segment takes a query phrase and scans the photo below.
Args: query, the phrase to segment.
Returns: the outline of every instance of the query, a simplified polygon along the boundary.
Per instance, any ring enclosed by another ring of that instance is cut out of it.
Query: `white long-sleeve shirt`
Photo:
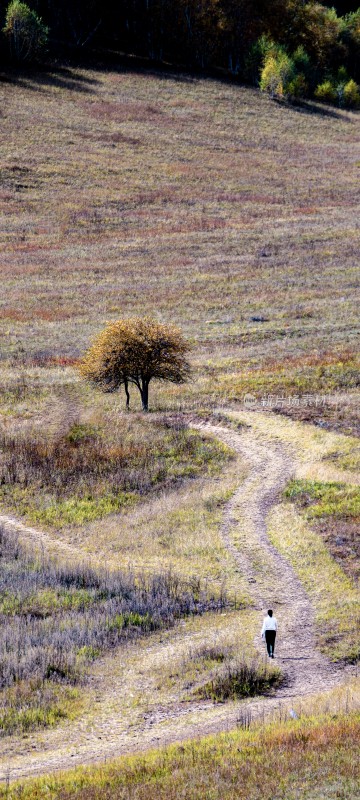
[[[268,614],[264,619],[262,628],[261,632],[261,636],[264,636],[266,631],[269,630],[277,631],[278,627],[278,624],[276,619],[273,615],[271,618]]]

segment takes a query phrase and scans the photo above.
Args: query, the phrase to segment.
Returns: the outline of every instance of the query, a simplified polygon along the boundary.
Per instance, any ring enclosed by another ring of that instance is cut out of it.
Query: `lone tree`
[[[129,384],[134,384],[140,392],[143,410],[148,411],[148,397],[150,380],[154,379],[176,383],[184,383],[190,375],[190,366],[186,359],[186,354],[190,349],[189,343],[185,341],[179,329],[173,325],[161,324],[150,318],[135,317],[110,323],[95,339],[78,366],[79,373],[106,392],[114,392],[123,385],[126,393],[126,409],[130,404]]]

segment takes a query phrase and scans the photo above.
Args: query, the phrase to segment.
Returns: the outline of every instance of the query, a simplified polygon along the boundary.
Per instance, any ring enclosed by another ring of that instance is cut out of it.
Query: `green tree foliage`
[[[270,51],[265,58],[264,67],[261,74],[260,86],[261,90],[269,93],[271,97],[283,97],[287,91],[287,86],[294,75],[294,64],[283,48],[279,47]]]
[[[345,69],[341,67],[336,76],[328,78],[316,87],[314,95],[318,101],[338,105],[339,107],[356,108],[360,106],[360,88],[354,80],[349,78]]]
[[[261,72],[260,85],[261,90],[269,93],[272,98],[286,98],[290,99],[299,98],[306,96],[308,92],[308,84],[306,78],[305,73],[309,71],[310,60],[303,47],[298,47],[294,54],[290,56],[283,47],[267,40],[262,40],[263,60],[263,68]]]
[[[184,383],[190,375],[190,366],[186,359],[186,354],[191,349],[176,326],[159,323],[152,319],[134,317],[109,324],[96,338],[78,367],[80,374],[106,392],[112,392],[124,385],[127,401],[127,409],[130,401],[129,384],[135,385],[140,392],[143,410],[148,411],[148,394],[150,381],[154,379],[176,383]]]
[[[356,82],[350,78],[345,67],[341,66],[334,75],[327,73],[325,79],[316,85],[314,81],[316,71],[309,56],[301,44],[291,56],[284,47],[271,41],[264,36],[258,43],[263,55],[263,66],[260,78],[260,89],[268,93],[273,98],[285,98],[291,100],[306,97],[309,93],[309,87],[311,86],[315,99],[321,102],[338,105],[340,107],[357,108],[360,104],[360,89]]]
[[[319,101],[332,104],[337,102],[337,95],[336,88],[331,80],[327,79],[317,86],[314,93],[315,98]]]
[[[350,13],[343,18],[343,25],[341,33],[341,40],[344,46],[346,53],[346,63],[350,74],[359,82],[360,80],[360,7],[357,11]]]
[[[359,87],[353,79],[351,79],[345,84],[343,92],[344,104],[347,107],[360,107],[360,91]]]
[[[97,45],[110,49],[113,54],[117,52],[134,54],[151,60],[181,65],[184,69],[216,70],[231,74],[262,88],[273,96],[292,98],[314,95],[315,89],[329,80],[334,84],[333,77],[343,64],[348,74],[347,82],[353,80],[360,84],[360,9],[356,7],[356,0],[339,0],[334,9],[331,0],[205,0],[121,0],[121,4],[113,0],[33,0],[36,13],[20,0],[12,0],[7,12],[5,28],[13,57],[20,61],[40,56],[47,37],[47,29],[38,14],[42,14],[51,28],[53,53],[59,45],[77,49]],[[354,86],[345,92],[345,82],[334,102],[357,104]],[[263,47],[266,42],[279,49],[270,53]]]
[[[16,62],[31,61],[41,57],[45,50],[48,37],[48,29],[36,12],[30,9],[28,5],[20,0],[12,0],[7,9],[5,19],[5,24],[3,31],[8,39],[11,56]]]

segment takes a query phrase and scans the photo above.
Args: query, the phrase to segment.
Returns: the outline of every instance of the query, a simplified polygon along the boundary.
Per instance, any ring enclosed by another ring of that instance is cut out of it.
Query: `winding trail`
[[[246,577],[254,606],[259,611],[259,622],[270,603],[276,608],[280,623],[276,655],[278,663],[287,677],[275,695],[215,706],[209,701],[194,703],[179,702],[175,696],[172,703],[162,706],[153,702],[149,713],[140,710],[137,719],[129,727],[124,709],[134,690],[154,695],[154,675],[165,661],[193,641],[188,630],[180,627],[165,634],[156,634],[145,641],[127,646],[124,659],[114,666],[114,657],[100,659],[90,680],[96,712],[90,717],[67,722],[55,729],[36,734],[24,741],[2,740],[1,749],[0,779],[20,779],[105,760],[122,754],[141,751],[174,742],[231,729],[237,724],[245,724],[247,719],[265,718],[279,711],[282,704],[289,709],[295,699],[327,690],[342,683],[347,675],[352,676],[352,667],[341,668],[329,662],[317,649],[315,643],[313,612],[309,599],[290,565],[269,541],[267,534],[267,513],[280,501],[279,494],[297,467],[296,454],[291,446],[267,437],[248,426],[238,432],[226,426],[195,421],[191,425],[216,437],[238,452],[248,465],[248,473],[225,508],[222,532],[224,545],[236,563],[240,574]],[[50,548],[57,543],[51,536],[27,527],[10,517],[0,516],[0,523]],[[59,553],[67,556],[82,555],[74,546],[59,545]],[[107,697],[96,707],[97,698],[105,691]],[[258,651],[260,646],[258,635],[255,642]]]
[[[226,508],[222,532],[225,545],[248,580],[255,607],[262,612],[272,605],[278,606],[282,622],[278,637],[279,641],[277,661],[287,676],[287,685],[277,691],[277,697],[296,697],[330,688],[341,680],[344,670],[329,662],[316,647],[315,641],[313,609],[307,595],[290,564],[269,541],[266,521],[269,511],[279,500],[279,494],[295,472],[296,458],[282,443],[274,444],[256,437],[250,429],[237,433],[222,426],[208,424],[201,427],[230,446],[245,458],[250,468],[249,475],[233,496]],[[237,547],[231,535],[235,510],[245,533],[250,540],[247,553]],[[250,558],[257,545],[262,550],[262,561],[258,571]],[[280,587],[276,582],[280,577]],[[275,576],[275,584],[271,585]]]

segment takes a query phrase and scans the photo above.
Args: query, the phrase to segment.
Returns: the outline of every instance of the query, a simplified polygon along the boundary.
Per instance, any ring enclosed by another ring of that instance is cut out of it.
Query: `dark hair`
[[[272,610],[268,610],[268,612],[267,612],[270,617],[272,617],[273,613],[273,612]]]

